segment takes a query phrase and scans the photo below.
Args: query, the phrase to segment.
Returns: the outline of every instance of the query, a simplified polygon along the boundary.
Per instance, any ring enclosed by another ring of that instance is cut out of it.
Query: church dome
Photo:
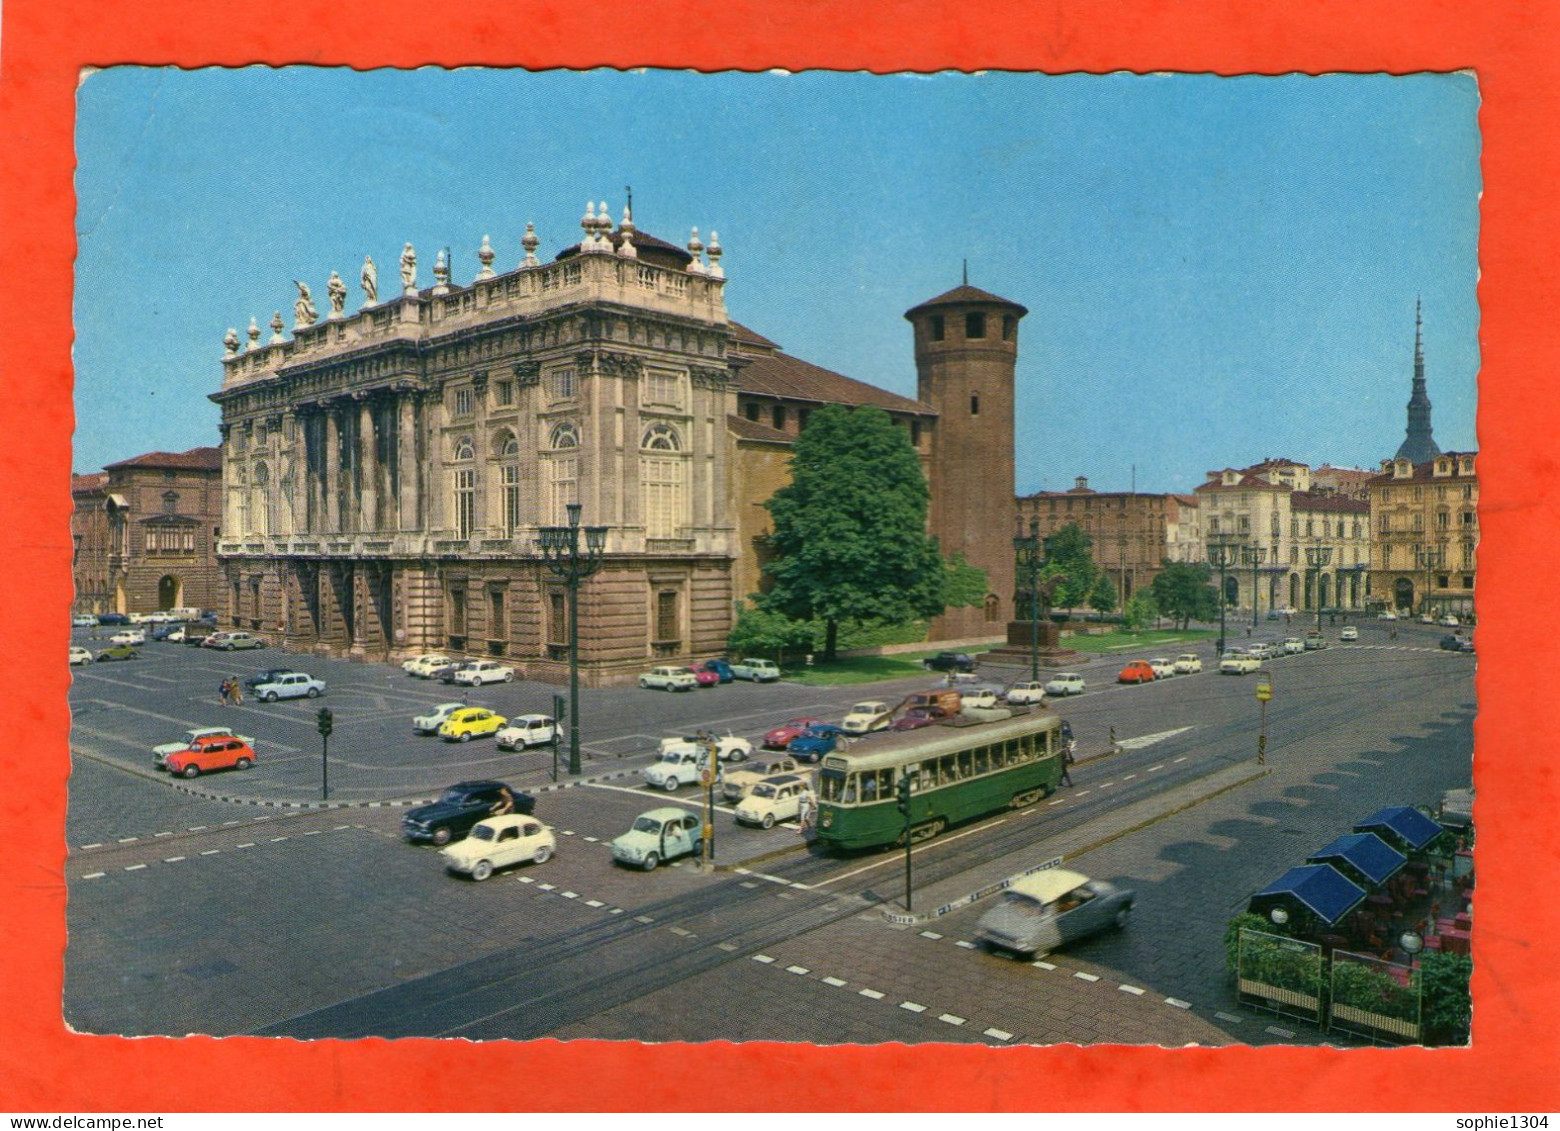
[[[686,270],[693,257],[689,252],[654,236],[641,229],[636,229],[631,239],[639,260],[657,266],[678,270]],[[579,254],[581,245],[575,244],[559,252],[554,260],[561,261]],[[607,236],[615,252],[621,245],[624,235],[620,229],[609,232]]]

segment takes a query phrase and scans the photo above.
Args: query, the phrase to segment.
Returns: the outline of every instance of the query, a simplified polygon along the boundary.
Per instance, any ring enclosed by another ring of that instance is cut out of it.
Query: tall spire
[[[1441,451],[1434,440],[1431,419],[1432,406],[1427,394],[1422,339],[1421,300],[1416,296],[1414,363],[1411,397],[1407,405],[1407,425],[1405,439],[1396,454],[1396,458],[1405,458],[1416,464],[1427,462],[1440,455]]]

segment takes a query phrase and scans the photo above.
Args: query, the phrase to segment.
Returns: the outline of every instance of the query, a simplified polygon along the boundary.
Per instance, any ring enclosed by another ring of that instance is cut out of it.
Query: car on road
[[[1457,616],[1450,614],[1446,614],[1439,617],[1436,621],[1437,625],[1445,627],[1460,627],[1460,621]]]
[[[711,736],[717,746],[717,756],[720,761],[734,762],[750,757],[753,751],[752,743],[748,739],[729,734],[725,736]],[[658,751],[662,755],[673,750],[687,750],[707,754],[700,745],[699,735],[683,735],[660,739]]]
[[[705,662],[703,666],[704,670],[716,673],[719,683],[732,683],[735,677],[731,664],[724,659],[714,658]]]
[[[1043,681],[1033,680],[1015,682],[1006,692],[1004,697],[1007,703],[1014,705],[1044,705],[1048,684]]]
[[[1087,684],[1081,673],[1073,672],[1056,672],[1041,688],[1042,694],[1036,698],[1026,697],[1024,701],[1036,703],[1043,705],[1045,696],[1060,697],[1083,694]],[[1009,702],[1014,702],[1011,691],[1008,696]]]
[[[1260,667],[1261,661],[1243,649],[1229,649],[1221,657],[1219,670],[1221,674],[1234,674],[1241,675],[1256,672]]]
[[[484,707],[463,707],[450,715],[440,726],[437,734],[445,741],[469,742],[472,738],[494,735],[505,725],[507,719]]]
[[[974,672],[977,666],[975,659],[967,653],[944,651],[922,660],[922,666],[927,670],[947,672]]]
[[[1456,634],[1450,634],[1440,638],[1439,647],[1444,650],[1471,653],[1475,651],[1473,639],[1469,638],[1464,638]]]
[[[1156,679],[1168,678],[1173,677],[1176,673],[1175,663],[1167,657],[1150,658],[1148,663],[1152,669]]]
[[[166,623],[154,628],[149,639],[155,642],[182,642],[184,628],[183,624],[175,623]]]
[[[1307,634],[1303,641],[1303,650],[1307,651],[1324,649],[1328,646],[1328,642],[1320,632],[1316,631],[1312,631]]]
[[[237,736],[225,735],[209,735],[195,739],[184,749],[167,755],[163,767],[171,774],[193,779],[205,772],[228,768],[246,770],[256,763],[255,753],[247,741]]]
[[[110,638],[110,643],[117,645],[142,645],[146,643],[146,636],[144,631],[140,629],[130,629],[113,634]]]
[[[676,807],[664,807],[645,812],[637,817],[628,831],[613,840],[610,845],[614,861],[649,872],[655,870],[659,863],[702,851],[701,819],[698,814]]]
[[[489,660],[472,661],[454,675],[454,683],[458,685],[477,686],[500,682],[514,682],[515,670],[511,667]]]
[[[1189,674],[1200,673],[1203,667],[1201,659],[1198,655],[1190,653],[1179,654],[1174,663],[1174,668],[1177,674]]]
[[[687,670],[693,674],[698,687],[706,687],[717,686],[722,682],[718,672],[711,670],[700,664],[690,664]]]
[[[810,727],[823,724],[827,721],[813,716],[803,716],[794,718],[785,723],[766,732],[762,744],[767,749],[787,749],[792,741]]]
[[[97,652],[96,662],[131,660],[139,658],[139,651],[134,645],[126,644],[116,644]]]
[[[890,731],[901,732],[918,729],[932,725],[950,716],[950,712],[943,707],[932,705],[923,707],[915,707],[908,710],[894,721],[890,727]]]
[[[232,737],[252,748],[255,741],[252,737],[235,734],[231,728],[225,727],[190,728],[181,740],[158,745],[153,748],[153,764],[155,769],[165,769],[167,760],[171,755],[187,750],[194,744],[204,739],[216,737]]]
[[[207,623],[202,622],[186,625],[180,642],[187,646],[203,646],[206,639],[212,635],[214,630]]]
[[[871,700],[859,702],[853,705],[842,720],[842,728],[847,734],[858,735],[886,729],[889,725],[891,708],[886,701]]]
[[[126,614],[114,612],[99,614],[97,617],[97,624],[103,626],[121,626],[131,624],[130,617]]]
[[[556,722],[551,716],[540,714],[527,714],[510,718],[505,726],[495,733],[495,744],[499,749],[512,750],[552,744],[559,735],[559,729]]]
[[[484,818],[472,826],[466,838],[442,849],[440,854],[447,872],[467,875],[475,882],[485,881],[498,869],[525,862],[546,863],[556,852],[556,837],[554,831],[533,816],[521,814],[508,814],[501,816]]]
[[[767,659],[751,658],[744,658],[730,664],[733,678],[755,682],[774,682],[780,679],[780,671],[777,664]]]
[[[203,641],[204,647],[227,651],[265,648],[265,641],[251,633],[239,631],[210,633]]]
[[[662,752],[657,760],[641,770],[641,775],[647,786],[673,792],[683,785],[699,783],[709,768],[708,755],[696,749],[672,748]],[[719,782],[718,771],[715,781]]]
[[[449,663],[431,668],[429,679],[436,679],[443,684],[452,685],[456,682],[456,676],[474,661],[459,659],[452,659]]]
[[[1376,619],[1383,621],[1395,621],[1399,619],[1397,614],[1391,610],[1385,610],[1378,614]]]
[[[440,846],[465,836],[477,822],[486,818],[514,814],[529,815],[534,812],[535,799],[529,794],[515,790],[504,782],[492,780],[462,781],[445,789],[436,801],[408,810],[401,819],[402,834],[409,840],[430,842]]]
[[[842,727],[831,724],[818,724],[809,727],[790,741],[787,747],[788,752],[796,758],[814,763],[819,762],[824,756],[845,745],[849,737]]]
[[[94,663],[94,654],[88,649],[81,646],[71,646],[69,650],[69,663],[71,666]]]
[[[304,697],[315,698],[324,693],[326,689],[325,681],[314,678],[303,672],[290,672],[258,685],[252,690],[255,696],[265,702],[275,702],[280,699]]]
[[[1060,868],[1040,871],[1013,882],[994,907],[979,919],[976,930],[979,941],[992,948],[1032,955],[1047,952],[1100,931],[1125,927],[1136,900],[1136,892]]]
[[[655,688],[672,691],[694,690],[697,686],[697,681],[692,673],[681,667],[661,666],[641,675],[638,679],[638,686],[643,689]]]
[[[266,683],[285,675],[294,674],[294,669],[283,667],[279,667],[260,671],[244,680],[244,687],[252,692],[262,684]]]
[[[1424,613],[1418,618],[1420,623],[1425,624],[1434,624],[1436,619],[1431,613]]]
[[[984,686],[963,692],[961,696],[961,708],[990,709],[998,708],[1002,693],[999,689],[988,686]]]
[[[455,662],[451,657],[440,653],[424,653],[406,660],[401,665],[403,672],[411,676],[424,679],[429,678],[433,672]]]
[[[723,774],[722,793],[728,803],[740,802],[760,781],[783,775],[810,778],[810,772],[795,758],[788,756],[753,760]]]
[[[1289,655],[1302,653],[1305,649],[1304,641],[1301,638],[1291,637],[1285,639],[1283,643],[1283,648],[1284,654]]]
[[[805,779],[794,775],[782,775],[766,779],[756,784],[748,795],[735,807],[734,816],[738,823],[758,825],[769,830],[778,822],[794,819],[799,815],[802,801],[811,795],[810,783]]]
[[[1156,678],[1156,673],[1148,661],[1142,660],[1134,660],[1128,662],[1118,674],[1117,682],[1125,684],[1150,682]]]
[[[1359,637],[1357,628],[1354,626],[1344,626],[1339,633],[1339,641],[1357,641]]]
[[[1264,661],[1272,658],[1280,653],[1274,646],[1264,642],[1255,642],[1245,646],[1246,652],[1260,661]]]
[[[89,614],[78,614],[73,616],[71,621],[72,627],[94,627],[99,623],[98,619],[95,615]]]
[[[467,704],[460,702],[451,702],[437,705],[424,714],[416,717],[412,720],[412,727],[415,733],[427,735],[436,734],[441,726],[457,711],[465,708]]]
[[[1270,609],[1267,613],[1265,619],[1269,621],[1279,621],[1283,619],[1284,614],[1279,609]]]

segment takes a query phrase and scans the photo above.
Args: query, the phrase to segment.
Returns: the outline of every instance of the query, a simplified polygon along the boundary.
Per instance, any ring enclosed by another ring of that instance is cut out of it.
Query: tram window
[[[974,773],[979,774],[986,774],[990,768],[990,747],[982,746],[974,751]]]
[[[1010,764],[1015,764],[1024,761],[1024,756],[1022,745],[1017,738],[1006,740],[1006,744],[1007,759]]]
[[[842,798],[843,803],[854,803],[858,795],[858,776],[853,774],[847,778]]]
[[[878,772],[878,794],[880,798],[892,796],[894,792],[894,771],[885,769]]]
[[[879,775],[873,771],[861,775],[862,783],[862,802],[871,802],[876,800],[878,796]]]
[[[989,747],[991,764],[993,769],[1001,769],[1006,763],[1006,755],[1005,748],[1000,744],[993,744]]]
[[[957,780],[957,773],[954,756],[944,756],[939,761],[939,781],[944,784]]]
[[[925,775],[922,766],[916,765],[907,767],[905,772],[910,779],[912,792],[919,792],[925,787],[929,787],[931,783],[930,778]]]
[[[821,799],[827,801],[838,801],[844,781],[844,775],[838,770],[825,770],[821,776]]]
[[[974,771],[972,762],[973,756],[972,751],[966,750],[958,753],[957,758],[958,775],[962,778],[966,778],[972,776]]]

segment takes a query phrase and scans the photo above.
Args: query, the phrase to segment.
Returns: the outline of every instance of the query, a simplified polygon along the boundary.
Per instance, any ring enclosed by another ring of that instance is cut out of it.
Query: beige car
[[[841,728],[849,734],[865,734],[875,731],[887,729],[891,721],[889,704],[883,701],[865,701],[854,704],[842,721]]]
[[[753,786],[752,791],[735,807],[735,820],[741,823],[758,825],[765,829],[772,828],[776,823],[798,818],[804,798],[811,801],[812,795],[809,782],[805,777],[787,774],[764,779]]]
[[[796,775],[809,782],[811,772],[792,756],[756,759],[723,774],[723,795],[728,803],[736,803],[747,797],[754,787],[763,780],[779,775]]]

